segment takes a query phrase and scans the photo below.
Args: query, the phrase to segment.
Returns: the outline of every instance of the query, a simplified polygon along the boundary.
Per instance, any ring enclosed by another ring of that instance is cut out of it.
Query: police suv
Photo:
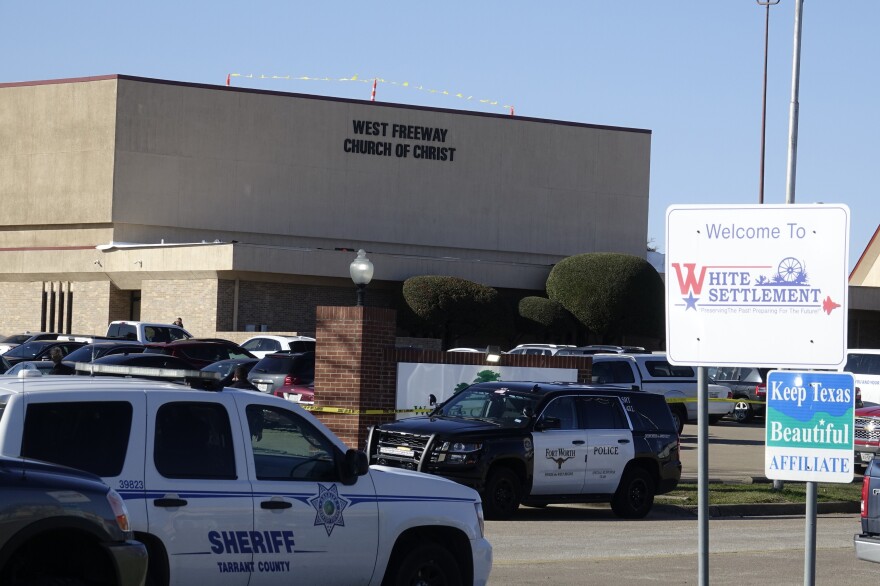
[[[368,468],[365,453],[349,449],[321,423],[294,403],[255,391],[226,389],[213,393],[175,384],[112,377],[49,376],[18,379],[0,376],[0,454],[29,457],[87,470],[98,475],[125,499],[136,539],[146,544],[149,553],[148,584],[258,585],[263,584],[413,584],[429,575],[435,584],[486,584],[491,567],[492,549],[484,537],[480,498],[473,490],[436,477],[381,467]]]
[[[367,450],[371,463],[437,474],[475,488],[481,493],[487,519],[505,519],[512,516],[521,503],[534,506],[573,502],[610,502],[614,513],[625,518],[642,518],[650,511],[655,495],[672,491],[680,480],[679,437],[674,421],[663,395],[572,383],[489,382],[470,385],[424,417],[412,417],[371,429]]]

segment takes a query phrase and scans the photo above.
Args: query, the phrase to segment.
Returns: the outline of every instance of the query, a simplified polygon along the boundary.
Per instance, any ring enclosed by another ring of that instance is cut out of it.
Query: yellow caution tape
[[[332,407],[321,407],[313,405],[302,404],[301,407],[306,410],[314,412],[318,412],[333,413],[351,415],[386,415],[404,413],[430,413],[434,408],[425,408],[403,409],[394,410],[386,409],[370,409],[362,410],[350,408]]]
[[[313,412],[334,413],[348,415],[391,415],[405,413],[425,414],[433,411],[435,409],[428,407],[417,407],[410,409],[366,409],[364,410],[351,408],[333,407],[324,407],[306,404],[299,405],[304,409]],[[764,405],[764,401],[741,399],[730,399],[710,398],[709,402],[747,403]],[[697,398],[668,398],[667,403],[679,403],[698,402]]]

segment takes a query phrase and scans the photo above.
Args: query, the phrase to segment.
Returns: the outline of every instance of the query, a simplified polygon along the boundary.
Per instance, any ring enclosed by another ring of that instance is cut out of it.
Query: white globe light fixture
[[[365,249],[359,249],[357,256],[350,264],[350,276],[357,289],[357,306],[363,306],[365,291],[366,287],[372,279],[374,270],[373,264],[366,256]]]

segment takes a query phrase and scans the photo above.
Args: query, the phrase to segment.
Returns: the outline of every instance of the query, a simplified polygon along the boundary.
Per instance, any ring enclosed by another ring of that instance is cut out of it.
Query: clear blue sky
[[[668,205],[695,203],[758,203],[760,129],[765,9],[752,0],[647,0],[540,2],[403,2],[297,2],[292,0],[240,2],[68,2],[7,0],[0,4],[2,67],[0,81],[7,82],[113,74],[126,74],[190,82],[223,84],[228,73],[346,78],[356,74],[474,96],[473,101],[387,84],[378,86],[378,101],[502,113],[504,109],[475,102],[482,97],[513,105],[520,116],[649,129],[653,132],[648,240],[665,250],[664,217]],[[851,209],[850,269],[880,223],[878,208],[880,43],[880,0],[805,0],[803,17],[796,203],[845,202]],[[771,9],[765,186],[765,203],[785,203],[795,0],[783,0]],[[364,83],[232,78],[235,86],[368,99],[370,87]]]

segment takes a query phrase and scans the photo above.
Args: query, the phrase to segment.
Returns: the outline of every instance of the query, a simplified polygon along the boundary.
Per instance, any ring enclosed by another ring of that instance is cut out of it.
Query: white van
[[[856,387],[860,388],[862,401],[866,406],[873,405],[880,405],[880,349],[849,349],[847,362],[843,370],[853,374]]]

